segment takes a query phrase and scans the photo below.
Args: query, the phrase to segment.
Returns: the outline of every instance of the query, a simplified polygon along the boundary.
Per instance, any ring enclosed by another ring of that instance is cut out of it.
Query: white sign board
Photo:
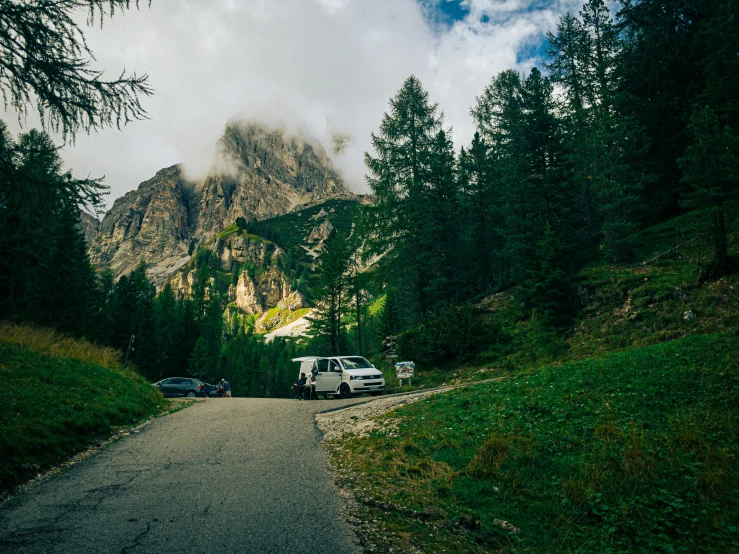
[[[413,377],[415,366],[414,362],[410,361],[406,361],[402,362],[395,363],[396,375],[398,379],[409,379]]]

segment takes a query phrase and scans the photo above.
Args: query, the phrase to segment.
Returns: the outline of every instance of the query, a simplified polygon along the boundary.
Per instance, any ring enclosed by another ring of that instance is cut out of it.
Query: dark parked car
[[[188,397],[192,398],[201,396],[205,396],[205,385],[200,381],[193,378],[178,378],[169,378],[153,384],[163,393],[164,397]]]

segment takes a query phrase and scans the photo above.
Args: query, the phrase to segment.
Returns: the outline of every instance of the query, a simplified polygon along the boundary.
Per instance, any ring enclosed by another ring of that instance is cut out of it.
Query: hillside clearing
[[[512,376],[501,382],[460,389],[425,399],[378,418],[369,436],[356,436],[326,443],[341,483],[352,490],[358,502],[351,515],[365,521],[377,520],[376,524],[365,528],[363,541],[380,551],[425,552],[620,552],[633,550],[675,552],[730,552],[739,544],[739,462],[735,454],[739,445],[739,340],[734,332],[688,338]]]

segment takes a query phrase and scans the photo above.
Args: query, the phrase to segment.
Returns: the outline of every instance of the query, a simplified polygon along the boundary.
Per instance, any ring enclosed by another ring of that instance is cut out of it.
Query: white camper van
[[[383,374],[372,363],[360,356],[316,357],[308,357],[294,358],[292,361],[301,363],[298,375],[305,373],[309,380],[313,380],[307,384],[314,387],[315,395],[337,395],[343,398],[348,398],[355,394],[368,393],[374,396],[382,394],[385,390],[385,382]]]

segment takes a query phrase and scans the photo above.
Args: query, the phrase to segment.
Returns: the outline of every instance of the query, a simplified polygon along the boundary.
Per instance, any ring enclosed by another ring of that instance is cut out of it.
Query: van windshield
[[[368,361],[365,358],[357,356],[358,357],[351,357],[341,358],[341,361],[345,369],[358,369],[373,368],[374,366]]]

